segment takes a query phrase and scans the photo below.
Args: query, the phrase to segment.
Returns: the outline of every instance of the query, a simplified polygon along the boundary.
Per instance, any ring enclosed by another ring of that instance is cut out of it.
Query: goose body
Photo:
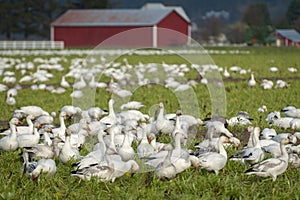
[[[19,109],[23,110],[26,114],[36,117],[43,115],[49,115],[49,113],[43,110],[41,107],[37,106],[24,106]]]
[[[38,161],[37,164],[36,168],[32,171],[32,180],[36,179],[41,173],[47,173],[49,175],[53,175],[55,174],[57,170],[55,161],[51,159],[42,159]]]
[[[252,139],[253,147],[248,147],[244,149],[239,151],[230,157],[230,160],[236,161],[240,161],[246,164],[254,164],[259,162],[263,160],[264,158],[264,152],[261,148],[259,141],[260,129],[259,127],[254,127],[252,130],[251,135]]]
[[[280,143],[281,156],[277,158],[270,158],[252,166],[252,167],[245,172],[245,173],[249,175],[253,174],[258,176],[265,177],[271,176],[274,182],[275,181],[276,181],[277,176],[284,173],[286,170],[288,166],[288,161],[289,157],[287,151],[285,147],[285,144],[289,142],[289,139],[287,138],[283,138]]]
[[[286,107],[281,110],[285,116],[295,118],[300,118],[300,109],[293,106],[288,106]]]
[[[51,175],[55,174],[57,170],[55,161],[51,159],[41,159],[37,162],[29,162],[29,159],[28,152],[24,151],[26,152],[23,152],[23,156],[24,162],[22,168],[22,172],[25,173],[25,172],[30,175],[32,180],[34,180],[39,177],[40,174],[42,173],[46,173],[50,175]]]
[[[37,123],[34,125],[33,132],[34,133],[22,134],[17,136],[17,140],[19,145],[19,147],[31,147],[39,143],[40,137],[40,133],[38,131],[38,127],[41,125]]]
[[[60,151],[59,157],[60,161],[64,164],[68,163],[71,160],[76,160],[80,158],[80,154],[78,149],[74,147],[71,146],[70,139],[70,133],[67,129],[65,132],[66,136],[65,138],[65,142],[61,150]]]
[[[159,106],[159,113],[157,117],[156,123],[155,124],[156,128],[161,134],[165,134],[169,135],[173,132],[175,125],[175,123],[171,121],[166,119],[164,116],[164,107],[163,103],[160,103]]]
[[[248,80],[248,85],[249,87],[253,87],[257,84],[256,83],[254,76],[254,73],[251,73],[251,76],[249,82]]]
[[[35,117],[31,115],[27,115],[26,119],[27,125],[28,126],[16,126],[16,128],[18,135],[26,133],[26,134],[31,133],[33,133],[33,127],[34,125],[32,121],[33,119],[34,121]],[[9,129],[7,130],[0,134],[6,135],[10,134],[11,130]]]
[[[219,172],[219,170],[223,169],[225,166],[227,162],[227,155],[226,151],[223,146],[223,143],[229,139],[225,136],[221,136],[218,141],[218,143],[219,153],[215,152],[209,152],[202,154],[198,156],[199,160],[199,166],[204,169],[210,171],[214,171],[217,175]]]
[[[11,132],[10,134],[0,139],[0,149],[6,151],[13,151],[17,149],[18,147],[18,142],[17,137],[16,126],[19,122],[20,121],[16,118],[12,118],[9,123]]]
[[[171,162],[172,150],[173,149],[170,149],[165,159],[159,164],[158,165],[155,169],[155,174],[158,178],[162,179],[166,179],[169,180],[175,177],[177,173],[175,165]]]

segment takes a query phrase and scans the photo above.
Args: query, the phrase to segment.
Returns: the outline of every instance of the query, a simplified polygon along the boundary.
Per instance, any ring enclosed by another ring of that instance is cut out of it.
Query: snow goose
[[[60,126],[56,128],[52,128],[52,132],[55,138],[56,137],[64,137],[66,128],[65,121],[65,119],[67,115],[67,113],[63,111],[61,111],[59,115],[59,122]]]
[[[223,74],[225,78],[229,78],[230,77],[230,73],[228,71],[226,67],[225,68]]]
[[[281,128],[286,129],[290,128],[290,122],[294,119],[291,117],[282,117],[280,116],[280,112],[276,111],[269,113],[266,119],[267,122],[269,122],[269,124],[272,124],[277,127]]]
[[[108,114],[107,112],[98,107],[92,107],[88,109],[88,114],[90,117],[92,121],[96,121],[100,120],[100,119],[103,115]]]
[[[294,118],[296,119],[291,120],[290,124],[290,128],[293,130],[300,130],[300,119],[298,118]]]
[[[113,125],[118,123],[118,121],[116,115],[114,111],[114,106],[113,108],[114,102],[113,98],[112,100],[111,98],[108,103],[109,108],[109,112],[108,116],[103,117],[100,121],[101,122],[105,124],[109,127]]]
[[[148,140],[149,142],[150,140],[150,145],[154,148],[154,152],[157,152],[155,153],[162,151],[160,150],[165,150],[166,145],[169,145],[164,143],[158,142],[156,140],[156,135],[153,133],[151,133],[147,136]]]
[[[253,147],[249,147],[244,149],[237,152],[229,158],[230,160],[235,161],[240,161],[246,164],[255,164],[263,160],[264,158],[264,152],[261,148],[259,141],[260,129],[259,127],[254,127],[252,132],[251,133],[253,145]]]
[[[86,83],[82,75],[81,74],[80,78],[81,79],[73,84],[73,88],[76,90],[80,90],[86,87],[87,84]]]
[[[261,139],[273,139],[271,138],[277,135],[277,131],[276,133],[275,129],[271,128],[264,128],[261,133],[260,136]]]
[[[141,141],[139,145],[137,147],[137,154],[140,159],[146,158],[153,154],[154,152],[154,147],[150,144],[148,143],[151,141],[149,141],[147,136],[145,132],[143,132],[143,136]]]
[[[188,126],[184,126],[183,124],[183,120],[180,120],[180,115],[181,117],[182,113],[180,110],[177,110],[176,113],[176,120],[175,127],[172,133],[172,137],[175,138],[175,134],[180,133],[182,138],[181,139],[182,144],[185,145],[186,145],[188,137]]]
[[[71,134],[69,130],[67,128],[65,131],[65,142],[61,150],[60,151],[59,158],[62,163],[65,164],[72,160],[76,160],[80,158],[80,154],[78,149],[71,146],[70,139]]]
[[[273,85],[273,81],[265,79],[263,79],[261,84],[260,85],[263,89],[267,90],[268,89],[272,89]]]
[[[159,104],[159,113],[157,117],[157,119],[155,123],[156,128],[161,134],[165,134],[170,135],[173,131],[175,127],[175,123],[173,121],[167,120],[164,116],[164,106],[162,102],[160,103]]]
[[[36,168],[32,171],[31,176],[32,180],[34,180],[39,177],[40,174],[43,173],[47,173],[49,175],[53,175],[55,174],[57,170],[55,161],[51,159],[40,159],[37,163],[37,164]]]
[[[159,164],[158,165],[155,169],[155,173],[156,177],[161,178],[159,179],[165,180],[163,179],[169,180],[175,177],[177,173],[175,165],[171,162],[172,149],[173,149],[171,145],[168,145],[172,148],[168,149],[168,153],[165,159]]]
[[[76,169],[77,171],[84,168],[89,167],[93,165],[98,164],[105,162],[106,157],[106,153],[107,149],[105,144],[103,140],[103,131],[99,131],[98,136],[98,143],[94,145],[93,151],[89,152],[86,156],[82,157],[78,163],[76,163]]]
[[[24,106],[19,109],[23,110],[26,114],[34,115],[32,116],[37,117],[43,115],[49,115],[49,113],[45,111],[40,107],[38,106]]]
[[[127,132],[125,132],[125,136],[121,147],[117,149],[118,154],[120,155],[123,161],[128,161],[133,159],[135,155],[135,152],[132,146],[131,147],[132,141],[129,137],[129,133]]]
[[[215,127],[216,130],[215,131],[213,137],[219,137],[222,133],[226,135],[228,138],[233,137],[233,134],[226,128],[225,127],[224,123],[223,123],[219,121],[207,121],[205,122],[205,126],[207,129],[211,126]]]
[[[38,128],[40,128],[40,124],[39,123],[35,123],[33,129],[33,133],[30,133],[32,132],[26,134],[26,133],[18,135],[17,136],[17,140],[20,148],[21,147],[31,147],[39,143],[40,137],[40,133],[38,132]]]
[[[263,105],[256,110],[259,112],[266,112],[267,111],[267,107],[264,105]]]
[[[139,170],[139,165],[134,160],[130,160],[125,162],[121,160],[121,158],[117,155],[106,155],[106,161],[98,164],[93,164],[87,167],[79,169],[70,173],[72,176],[76,176],[84,180],[90,180],[92,176],[93,177],[97,177],[98,178],[102,181],[109,181],[114,182],[116,178],[123,176],[126,172],[135,173]]]
[[[290,117],[296,118],[300,118],[300,109],[293,106],[288,106],[286,107],[285,107],[281,110],[285,116]]]
[[[6,137],[1,138],[0,143],[0,149],[6,151],[13,151],[17,149],[18,147],[17,134],[16,129],[16,125],[20,123],[19,119],[15,118],[12,118],[9,123],[10,128],[11,132],[10,135],[4,136]]]
[[[250,87],[254,87],[256,84],[255,77],[254,79],[254,74],[252,71],[250,79],[248,82],[248,86]]]
[[[286,149],[285,146],[289,141],[289,138],[283,138],[280,142],[280,144],[281,156],[277,158],[270,158],[252,166],[252,167],[245,172],[245,173],[249,175],[253,174],[258,176],[265,177],[271,176],[274,182],[275,181],[276,181],[277,176],[284,173],[286,170],[288,166],[288,161],[289,157]]]
[[[227,153],[225,149],[224,148],[223,143],[229,139],[227,137],[222,135],[219,139],[218,141],[218,145],[219,153],[215,152],[209,152],[202,154],[201,154],[198,156],[199,160],[199,167],[209,171],[214,171],[217,175],[219,172],[219,170],[223,169],[225,166],[227,162]]]
[[[289,87],[289,84],[285,81],[281,80],[277,80],[276,83],[275,88],[285,88]]]
[[[243,126],[252,124],[251,122],[252,118],[249,117],[248,113],[244,111],[240,111],[237,115],[231,118],[227,121],[228,125],[232,127],[237,126]]]
[[[220,138],[213,138],[214,133],[216,130],[216,128],[212,126],[210,126],[207,130],[207,134],[206,134],[208,138],[202,141],[203,142],[196,143],[194,147],[195,147],[195,151],[191,152],[191,155],[193,155],[197,156],[204,153],[211,152],[217,152],[218,150],[218,139]]]
[[[59,150],[58,143],[59,143],[63,141],[59,138],[57,137],[55,138],[54,138],[51,145],[47,144],[38,144],[28,148],[24,148],[27,150],[24,150],[28,153],[29,157],[29,158],[33,159],[50,158],[54,158],[58,157],[60,149]]]
[[[33,125],[34,127],[32,120],[33,120],[36,118],[31,115],[27,115],[26,119],[27,125],[28,126],[16,126],[16,128],[18,135],[26,133],[33,133]],[[2,135],[6,135],[10,134],[11,130],[9,129],[0,134]]]
[[[194,156],[190,156],[187,150],[181,148],[181,133],[177,132],[175,135],[175,138],[173,138],[175,145],[174,149],[172,150],[171,161],[174,166],[175,166],[177,174],[178,173],[180,173],[188,168],[193,164],[193,166],[199,165],[198,164],[198,158]],[[158,165],[164,161],[168,153],[168,150],[164,150],[171,144],[168,144],[164,145],[163,150],[158,153],[151,155],[148,159],[146,163],[146,165],[152,166],[155,169]]]
[[[9,106],[14,106],[16,104],[16,100],[14,96],[12,94],[8,94],[6,100],[6,104]]]
[[[125,104],[123,104],[119,107],[123,110],[124,109],[133,109],[138,110],[142,108],[143,107],[145,106],[140,102],[135,101],[131,101]]]
[[[61,86],[65,88],[69,88],[70,87],[70,83],[66,81],[65,76],[62,76],[62,81],[61,79],[60,86]]]
[[[68,117],[72,117],[78,115],[80,115],[82,112],[82,110],[78,107],[71,105],[67,105],[63,106],[60,110],[60,114],[62,112],[65,112]]]

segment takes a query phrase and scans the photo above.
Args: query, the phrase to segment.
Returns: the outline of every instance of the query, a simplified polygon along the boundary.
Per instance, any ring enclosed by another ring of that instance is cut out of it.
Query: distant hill
[[[158,3],[159,2],[165,5],[174,6],[182,6],[192,21],[198,23],[196,24],[201,24],[202,19],[208,12],[213,11],[221,11],[223,10],[229,13],[229,16],[226,22],[231,23],[240,20],[243,15],[244,10],[246,9],[248,5],[256,3],[267,3],[272,20],[277,20],[285,16],[286,11],[291,0],[116,0],[120,3],[114,8],[141,8],[144,4],[152,2]]]

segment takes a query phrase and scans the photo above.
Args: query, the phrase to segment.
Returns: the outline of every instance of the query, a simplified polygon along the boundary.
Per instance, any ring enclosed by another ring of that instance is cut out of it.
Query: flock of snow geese
[[[179,109],[176,113],[169,114],[165,113],[163,102],[157,103],[158,115],[153,117],[143,113],[139,110],[144,106],[142,102],[132,101],[120,106],[123,111],[115,112],[114,106],[116,102],[111,98],[108,103],[108,112],[96,106],[85,110],[72,105],[66,105],[59,109],[59,124],[55,124],[56,112],[49,113],[36,105],[23,106],[13,112],[9,124],[10,129],[1,132],[0,147],[1,151],[14,151],[22,147],[24,162],[22,168],[22,173],[29,174],[34,181],[42,173],[55,174],[57,170],[57,164],[68,164],[73,163],[70,175],[86,180],[96,177],[104,181],[113,181],[129,172],[133,174],[151,171],[160,179],[169,180],[190,167],[201,168],[218,174],[226,165],[228,160],[244,163],[250,167],[245,173],[265,177],[271,176],[274,182],[278,176],[286,171],[290,162],[293,167],[300,166],[298,155],[300,151],[300,146],[295,145],[300,138],[300,132],[295,132],[300,129],[300,109],[292,106],[285,107],[281,111],[287,117],[281,117],[279,112],[270,112],[266,119],[270,124],[285,129],[290,129],[295,133],[276,133],[275,129],[269,128],[262,129],[251,126],[251,119],[247,112],[241,111],[235,116],[227,120],[223,118],[215,117],[204,121],[194,116],[182,113]],[[85,68],[85,59],[71,59],[70,71],[63,76],[58,86],[44,84],[54,77],[49,70],[61,72],[65,69],[60,62],[65,63],[64,58],[55,58],[45,59],[37,57],[31,62],[26,62],[26,59],[1,58],[1,64],[0,75],[4,84],[0,84],[0,92],[7,92],[6,105],[11,106],[16,105],[16,97],[24,82],[30,85],[31,90],[47,90],[54,94],[62,94],[69,88],[73,88],[72,98],[81,98],[83,94],[81,90],[86,87],[95,88],[104,88],[108,91],[122,98],[129,97],[132,93],[122,87],[128,85],[144,85],[148,83],[162,83],[176,91],[182,91],[199,83],[206,84],[204,73],[210,70],[215,69],[223,73],[224,77],[230,77],[230,72],[244,74],[251,73],[251,77],[248,83],[248,87],[254,87],[256,83],[254,73],[236,66],[231,67],[229,71],[214,65],[193,65],[203,78],[199,81],[191,80],[182,83],[176,78],[183,77],[191,69],[185,64],[179,65],[163,63],[159,65],[153,63],[145,64],[130,65],[125,58],[122,63],[106,63],[105,57],[101,57],[101,64],[96,64],[91,68]],[[195,144],[194,149],[188,149],[191,127],[205,126],[207,132],[204,140]],[[241,149],[241,142],[229,130],[227,126],[246,126],[250,136],[247,145]],[[109,83],[96,81],[94,74],[104,74],[112,79]],[[240,149],[228,158],[226,149],[228,145],[234,145]],[[265,79],[261,83],[261,87],[265,89],[273,89],[273,82]],[[278,79],[274,88],[282,88],[290,86],[284,81]],[[160,73],[160,66],[167,75],[163,80],[158,80],[156,74]],[[88,154],[82,155],[81,148],[85,145],[92,145]],[[79,80],[72,84],[65,79],[69,77]],[[14,71],[19,71],[23,77],[17,79]],[[258,111],[267,112],[266,106],[262,106]],[[292,74],[298,71],[294,68],[288,68]],[[273,66],[269,71],[276,72],[277,68]],[[133,68],[135,73],[125,73]],[[10,89],[6,84],[15,86]],[[26,119],[26,125],[20,123]],[[164,143],[161,138],[169,141]],[[144,75],[152,73],[151,77]]]

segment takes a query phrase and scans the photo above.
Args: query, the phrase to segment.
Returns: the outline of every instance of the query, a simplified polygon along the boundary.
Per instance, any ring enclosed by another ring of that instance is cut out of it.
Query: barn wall
[[[90,27],[84,26],[86,27],[54,27],[54,41],[65,41],[65,47],[94,47],[101,43],[101,45],[106,46],[131,47],[148,47],[152,46],[152,29],[151,27],[140,29],[136,29],[141,27],[110,27],[112,26],[104,27]],[[118,33],[123,33],[117,36]],[[132,29],[135,29],[133,32]]]
[[[188,31],[189,23],[180,16],[177,12],[173,11],[161,21],[157,24],[158,30],[158,36],[157,40],[158,42],[158,46],[175,46],[187,44],[188,40],[189,30]],[[175,31],[166,30],[170,29]],[[160,28],[166,28],[164,29],[158,29]]]

